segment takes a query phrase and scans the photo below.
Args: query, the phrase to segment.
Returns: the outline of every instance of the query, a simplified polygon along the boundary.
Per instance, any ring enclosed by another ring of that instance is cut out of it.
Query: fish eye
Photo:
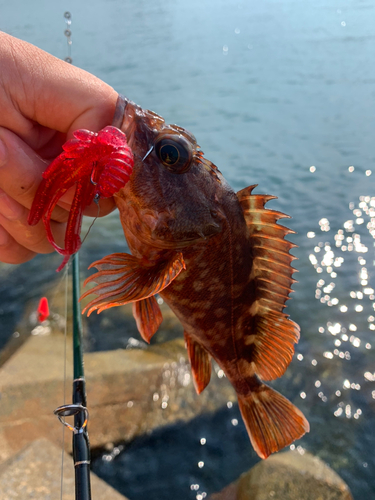
[[[191,147],[187,140],[183,137],[178,135],[173,135],[167,136],[165,135],[155,141],[155,152],[164,166],[171,172],[180,174],[185,172],[190,168],[191,164],[192,154]]]

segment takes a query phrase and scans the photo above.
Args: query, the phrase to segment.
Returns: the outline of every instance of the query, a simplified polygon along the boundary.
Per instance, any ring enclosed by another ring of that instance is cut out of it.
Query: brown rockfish
[[[199,394],[210,381],[211,357],[215,359],[237,392],[240,410],[255,451],[264,458],[290,444],[309,430],[309,425],[302,412],[284,397],[263,382],[282,376],[293,357],[295,343],[299,340],[299,328],[283,311],[293,282],[290,250],[294,245],[284,238],[291,231],[276,222],[285,214],[265,208],[266,202],[275,197],[252,193],[254,186],[243,189],[236,194],[216,167],[204,157],[193,135],[181,127],[166,124],[161,117],[127,100],[122,126],[134,155],[134,168],[129,181],[115,196],[125,236],[132,254],[118,253],[110,255],[92,264],[99,271],[87,279],[86,283],[94,281],[98,284],[82,296],[97,295],[84,309],[89,313],[132,302],[134,315],[140,334],[148,343],[163,319],[154,294],[160,294],[182,323],[195,386]]]

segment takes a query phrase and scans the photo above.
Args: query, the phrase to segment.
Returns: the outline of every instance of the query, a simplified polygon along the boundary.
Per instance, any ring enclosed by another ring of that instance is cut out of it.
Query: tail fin
[[[254,449],[261,458],[266,458],[272,453],[280,450],[302,436],[309,431],[309,424],[302,412],[283,396],[273,389],[262,383],[257,390],[244,397],[240,395],[238,396],[239,406],[244,422]]]

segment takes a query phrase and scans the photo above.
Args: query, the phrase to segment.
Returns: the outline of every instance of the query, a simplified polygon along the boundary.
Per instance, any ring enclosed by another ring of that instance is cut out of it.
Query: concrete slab
[[[74,469],[72,457],[65,453],[64,458],[63,481],[61,482],[62,451],[45,438],[33,442],[9,461],[0,466],[0,500],[36,500],[50,500],[54,499],[71,500],[75,499]],[[91,472],[91,488],[93,497],[102,500],[127,500],[127,499]],[[63,494],[61,498],[61,483]]]
[[[191,378],[189,364],[182,339],[154,346],[145,350],[140,349],[90,353],[84,355],[88,406],[90,414],[89,433],[92,447],[129,440],[152,429],[181,420],[187,421],[201,413],[216,410],[228,402],[236,400],[234,390],[226,379],[219,379],[214,373],[212,382],[200,396],[196,395]],[[72,352],[70,338],[67,345],[66,382],[64,399],[64,337],[60,335],[31,336],[0,369],[0,461],[4,461],[34,440],[45,437],[60,446],[62,425],[53,414],[54,408],[71,401]],[[71,439],[66,442],[66,450],[71,451]]]

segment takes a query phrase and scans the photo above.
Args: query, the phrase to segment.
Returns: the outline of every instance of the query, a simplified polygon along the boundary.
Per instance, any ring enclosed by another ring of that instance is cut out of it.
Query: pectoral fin
[[[149,343],[152,337],[156,332],[163,320],[162,314],[159,306],[154,296],[152,296],[142,300],[140,300],[133,303],[133,315],[136,321],[137,327],[143,339],[148,343]]]
[[[197,394],[201,393],[209,383],[211,375],[211,360],[210,356],[206,350],[197,342],[190,336],[185,332],[184,333],[187,350],[191,366],[194,384]]]
[[[95,309],[99,313],[106,309],[145,299],[158,293],[169,285],[179,274],[186,267],[181,253],[176,254],[166,260],[158,262],[152,266],[146,266],[137,258],[131,255],[124,253],[116,253],[108,256],[100,260],[93,263],[90,267],[95,267],[100,271],[85,280],[84,286],[91,282],[96,282],[97,286],[83,294],[80,300],[91,294],[99,296],[94,299],[84,308],[83,313],[87,311],[89,316]]]

